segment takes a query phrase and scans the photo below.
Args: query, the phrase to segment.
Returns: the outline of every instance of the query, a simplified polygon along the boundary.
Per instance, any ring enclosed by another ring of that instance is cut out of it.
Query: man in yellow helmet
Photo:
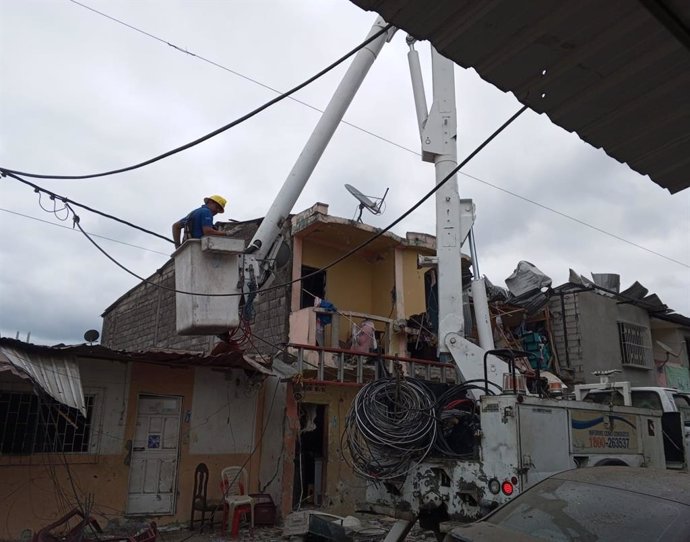
[[[199,239],[203,236],[226,236],[225,232],[215,229],[213,223],[213,216],[219,213],[223,213],[227,200],[220,195],[213,195],[204,199],[204,204],[199,208],[192,211],[185,217],[174,223],[172,227],[173,239],[177,249],[180,245],[181,231],[185,231],[184,240],[191,238]]]

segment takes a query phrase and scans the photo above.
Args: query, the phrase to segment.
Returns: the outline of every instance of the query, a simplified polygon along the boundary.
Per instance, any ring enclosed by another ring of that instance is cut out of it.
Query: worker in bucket
[[[172,226],[172,231],[175,247],[178,248],[181,244],[181,231],[185,231],[183,242],[189,238],[198,239],[204,236],[226,236],[226,232],[215,229],[213,222],[213,216],[219,213],[224,213],[225,206],[227,202],[225,198],[219,195],[212,195],[204,199],[204,205],[192,211],[185,217],[176,222]]]

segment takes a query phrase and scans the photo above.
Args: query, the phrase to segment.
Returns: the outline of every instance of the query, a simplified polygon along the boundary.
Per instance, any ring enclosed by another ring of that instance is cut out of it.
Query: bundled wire
[[[349,453],[345,458],[355,472],[364,477],[375,480],[385,480],[402,477],[429,454],[436,438],[437,426],[435,415],[435,402],[431,393],[420,380],[409,378],[385,378],[365,385],[356,396],[348,413],[342,438]]]
[[[432,454],[446,457],[461,458],[471,457],[474,449],[475,435],[480,428],[480,420],[476,410],[477,406],[475,401],[467,392],[475,386],[461,384],[450,388],[437,399],[436,414],[440,426],[437,432]]]

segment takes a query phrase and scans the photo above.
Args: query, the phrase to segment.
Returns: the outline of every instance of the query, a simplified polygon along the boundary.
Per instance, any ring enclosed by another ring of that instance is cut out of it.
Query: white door
[[[166,396],[139,396],[135,436],[132,445],[128,491],[127,514],[143,514],[160,515],[173,514],[175,509],[176,483],[178,456],[181,398]]]

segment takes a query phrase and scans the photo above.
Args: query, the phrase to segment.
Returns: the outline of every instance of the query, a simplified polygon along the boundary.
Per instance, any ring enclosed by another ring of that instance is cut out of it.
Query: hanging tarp
[[[8,370],[19,377],[27,379],[57,401],[69,407],[77,409],[84,415],[86,415],[85,403],[78,364],[73,356],[57,352],[21,349],[6,345],[0,345],[0,370]]]

